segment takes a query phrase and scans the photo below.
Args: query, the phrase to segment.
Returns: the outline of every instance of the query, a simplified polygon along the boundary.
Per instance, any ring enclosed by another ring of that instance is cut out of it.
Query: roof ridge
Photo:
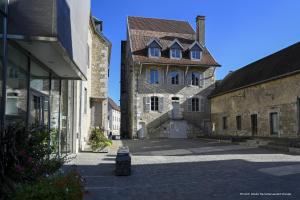
[[[169,21],[184,22],[190,25],[190,24],[187,20],[183,20],[169,19],[160,18],[150,17],[136,16],[127,16],[127,18],[136,18],[149,19],[160,20]]]
[[[298,59],[296,55],[300,52],[300,42],[297,42],[277,51],[266,56],[260,59],[246,65],[236,70],[229,75],[225,76],[218,87],[215,88],[211,95],[211,97],[220,95],[243,88],[249,87],[249,86],[268,81],[281,77],[287,74],[291,74],[296,72],[300,70],[300,58]]]
[[[245,65],[245,66],[242,67],[238,69],[233,72],[234,73],[241,71],[244,69],[246,69],[250,67],[254,64],[261,62],[261,61],[269,58],[270,57],[274,56],[274,55],[282,52],[290,48],[299,44],[300,44],[300,42],[296,42],[298,43],[295,43],[291,45],[284,47],[284,48],[272,53],[260,58],[260,59],[257,60]]]

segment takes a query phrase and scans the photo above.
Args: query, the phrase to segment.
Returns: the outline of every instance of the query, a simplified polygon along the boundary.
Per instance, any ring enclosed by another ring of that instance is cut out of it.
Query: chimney
[[[201,45],[205,46],[205,16],[197,16],[196,19],[196,39]]]

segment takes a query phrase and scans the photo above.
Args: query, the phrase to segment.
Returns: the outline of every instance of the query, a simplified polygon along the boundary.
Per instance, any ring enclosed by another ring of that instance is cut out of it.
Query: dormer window
[[[156,39],[151,39],[148,43],[147,45],[148,49],[148,56],[154,58],[159,58],[161,56],[161,52],[162,46],[158,40]]]
[[[200,53],[201,55],[200,50],[192,50],[191,53],[191,59],[194,60],[200,60]]]
[[[170,50],[170,58],[173,59],[181,59],[182,57],[182,53],[183,47],[177,39],[176,39],[168,46]]]
[[[180,49],[172,48],[174,49],[170,49],[170,57],[174,59],[180,59],[181,57],[181,50]]]
[[[203,49],[203,47],[196,41],[189,47],[190,53],[190,59],[193,60],[200,60],[201,58],[202,53]]]
[[[160,48],[153,47],[149,47],[149,57],[160,57]]]

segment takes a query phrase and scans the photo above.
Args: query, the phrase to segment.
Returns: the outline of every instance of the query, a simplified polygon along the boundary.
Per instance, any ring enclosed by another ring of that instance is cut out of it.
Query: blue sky
[[[92,14],[98,18],[104,21],[104,33],[113,44],[110,67],[109,88],[109,94],[119,105],[120,77],[120,41],[126,39],[126,16],[138,16],[182,20],[187,21],[195,28],[195,17],[198,15],[206,15],[206,45],[216,59],[222,66],[217,71],[217,79],[222,79],[230,70],[235,70],[292,44],[300,41],[300,0],[211,0],[153,0],[149,1],[141,0],[92,0]]]

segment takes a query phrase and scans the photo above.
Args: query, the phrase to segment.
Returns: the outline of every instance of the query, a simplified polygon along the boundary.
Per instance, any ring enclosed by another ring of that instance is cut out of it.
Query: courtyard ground
[[[178,199],[191,200],[189,199],[206,200],[266,199],[271,200],[275,199],[286,200],[293,199],[300,200],[300,155],[289,155],[274,151],[257,148],[253,148],[237,145],[220,143],[217,141],[182,139],[155,139],[151,140],[131,140],[115,141],[113,146],[108,154],[96,153],[79,153],[76,158],[71,164],[77,165],[78,169],[86,180],[86,191],[85,200],[99,199],[110,200],[124,200],[129,199],[146,200],[150,199],[157,200],[169,199],[176,200]],[[132,175],[127,177],[118,177],[114,175],[115,159],[117,148],[122,145],[129,146],[132,156]]]

